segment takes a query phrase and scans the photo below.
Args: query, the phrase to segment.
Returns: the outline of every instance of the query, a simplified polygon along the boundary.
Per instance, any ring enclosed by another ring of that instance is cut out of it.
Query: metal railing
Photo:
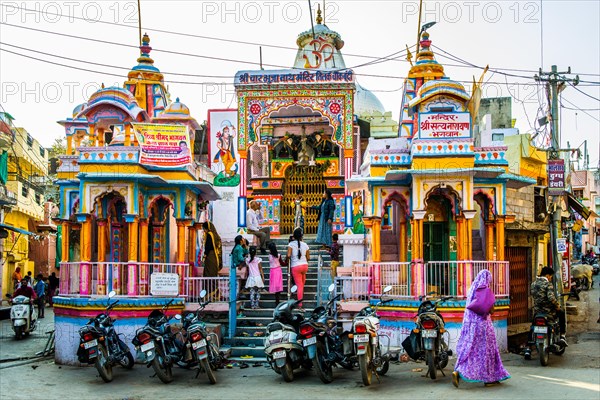
[[[229,302],[230,298],[229,276],[222,276],[218,277],[191,277],[185,278],[185,284],[184,286],[186,290],[185,294],[188,302],[200,302],[200,294],[202,290],[206,290],[207,294],[205,300],[209,300],[214,303],[221,302]],[[240,279],[236,279],[236,292],[239,292],[240,288]]]
[[[509,261],[435,261],[426,263],[392,262],[355,262],[352,267],[352,277],[337,277],[337,290],[343,292],[345,300],[362,300],[381,295],[384,287],[391,286],[392,290],[388,295],[394,298],[411,298],[416,299],[423,295],[433,292],[440,296],[451,295],[458,299],[465,298],[473,280],[481,270],[488,269],[492,275],[492,289],[497,297],[509,297]]]

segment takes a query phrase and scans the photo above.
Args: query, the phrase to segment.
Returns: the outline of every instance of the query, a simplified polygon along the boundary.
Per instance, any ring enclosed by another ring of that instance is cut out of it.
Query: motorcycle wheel
[[[431,379],[435,380],[436,379],[437,369],[435,363],[435,355],[433,350],[427,350],[426,353],[426,360],[428,367],[428,375],[429,375]]]
[[[16,340],[20,340],[23,338],[23,334],[24,328],[23,326],[18,326],[16,327],[15,328],[15,338]]]
[[[565,353],[566,349],[566,347],[560,347],[562,348],[558,351],[553,353],[559,356],[561,356]]]
[[[389,365],[390,365],[388,360],[387,360],[383,362],[381,366],[375,369],[376,373],[381,376],[385,375],[388,371],[389,369]]]
[[[102,379],[107,383],[112,381],[113,379],[112,365],[108,361],[108,353],[106,347],[102,344],[98,344],[98,356],[95,362],[95,366]]]
[[[205,373],[206,373],[209,380],[210,384],[216,384],[217,380],[215,375],[215,371],[213,371],[210,365],[208,358],[204,358],[204,359],[200,361],[200,364]]]
[[[173,381],[172,371],[171,367],[165,364],[165,357],[161,348],[157,348],[155,357],[152,361],[152,366],[155,372],[158,377],[162,382],[167,384]]]
[[[359,368],[361,372],[362,381],[365,386],[370,386],[372,379],[372,372],[373,374],[371,359],[372,361],[372,352],[370,344],[367,344],[366,350],[365,354],[359,355],[358,358]]]
[[[316,354],[312,361],[316,371],[319,377],[323,383],[331,383],[333,380],[333,374],[332,367],[326,360],[325,347],[323,343],[317,341],[316,348]]]
[[[281,373],[285,382],[292,382],[294,378],[293,369],[290,361],[286,359],[286,362],[283,368],[281,368]]]
[[[537,346],[537,348],[540,360],[540,364],[543,366],[547,366],[548,365],[549,355],[549,351],[546,349],[544,349],[544,344],[540,342]]]
[[[119,340],[119,346],[124,354],[123,353],[123,357],[119,360],[119,364],[123,367],[127,369],[132,369],[134,366],[134,362],[135,364],[134,358],[126,344],[120,339]]]

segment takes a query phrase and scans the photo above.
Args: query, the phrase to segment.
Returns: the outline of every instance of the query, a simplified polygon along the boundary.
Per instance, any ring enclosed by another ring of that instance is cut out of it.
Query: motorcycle
[[[134,338],[132,342],[136,348],[137,354],[137,358],[146,364],[148,368],[152,367],[160,380],[164,383],[170,383],[173,381],[172,369],[174,363],[183,367],[188,367],[193,361],[190,349],[185,346],[185,340],[183,332],[173,332],[170,322],[173,317],[177,320],[181,320],[181,315],[177,314],[171,317],[165,316],[169,305],[173,303],[174,299],[172,299],[160,309],[153,310],[148,317],[147,324],[143,327],[137,330]]]
[[[352,336],[354,343],[359,367],[364,385],[368,387],[371,383],[373,372],[376,376],[385,375],[389,368],[389,363],[391,355],[387,352],[382,352],[381,345],[381,337],[378,331],[380,323],[377,314],[379,306],[392,300],[392,299],[383,300],[383,296],[374,308],[368,306],[362,309],[355,317],[353,321],[353,332]],[[384,295],[393,289],[391,286],[386,286],[383,291]],[[389,347],[389,337],[387,337],[388,341],[388,349]]]
[[[451,299],[451,296],[442,297],[436,300],[427,300],[426,296],[421,296],[419,299],[421,303],[418,309],[416,320],[416,325],[411,334],[402,344],[409,356],[416,360],[422,360],[426,361],[428,368],[427,375],[432,379],[436,379],[438,368],[445,377],[443,370],[448,364],[448,359],[452,354],[444,337],[444,333],[447,333],[444,320],[442,316],[437,310],[437,305]]]
[[[546,314],[539,313],[534,316],[533,323],[531,327],[531,331],[533,336],[533,341],[530,343],[536,347],[539,355],[541,366],[547,366],[548,364],[550,352],[560,356],[564,354],[567,344],[561,339],[559,322]],[[528,347],[525,351],[525,359],[531,359],[531,351]]]
[[[37,328],[37,308],[32,304],[32,300],[28,297],[20,295],[16,297],[12,298],[12,304],[10,312],[10,315],[12,327],[15,333],[15,339],[19,340],[28,335]]]
[[[276,373],[281,374],[286,382],[291,382],[294,378],[293,370],[301,367],[310,368],[312,364],[306,353],[305,348],[298,342],[298,334],[300,325],[304,320],[303,314],[295,309],[303,299],[295,300],[291,299],[277,305],[273,314],[273,321],[267,325],[267,336],[264,344],[266,357],[271,367]],[[296,293],[298,287],[292,286],[291,292]]]
[[[300,325],[299,332],[301,336],[303,346],[306,350],[319,377],[323,383],[331,383],[333,380],[333,374],[332,367],[338,364],[344,368],[348,369],[352,369],[356,363],[356,355],[354,352],[354,346],[349,337],[350,332],[344,332],[340,335],[338,335],[337,319],[334,317],[333,306],[335,302],[342,295],[340,294],[329,300],[326,306],[319,306],[314,309],[310,317]],[[331,284],[328,289],[331,295],[335,289],[335,285]]]
[[[134,359],[127,345],[119,336],[116,332],[114,326],[115,320],[110,317],[110,310],[120,301],[117,300],[111,303],[110,300],[117,294],[112,290],[108,296],[106,311],[99,314],[95,317],[90,319],[79,331],[80,341],[77,354],[79,362],[86,364],[94,364],[101,378],[106,382],[111,382],[113,379],[112,367],[116,365],[120,365],[127,369],[132,369],[134,365]]]
[[[211,301],[201,302],[198,310],[194,313],[189,313],[183,320],[183,325],[187,338],[186,348],[191,348],[191,352],[193,360],[189,364],[196,364],[199,366],[196,379],[202,370],[205,372],[211,384],[215,384],[217,381],[215,373],[222,361],[219,351],[219,338],[214,332],[208,333],[205,324],[201,318],[200,314]],[[206,295],[206,290],[202,290],[199,297],[203,300]]]

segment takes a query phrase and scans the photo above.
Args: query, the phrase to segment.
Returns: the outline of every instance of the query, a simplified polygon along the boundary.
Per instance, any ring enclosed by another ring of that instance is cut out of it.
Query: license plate
[[[316,343],[317,339],[316,337],[310,337],[312,338],[304,339],[303,342],[303,346],[305,346],[305,347]]]
[[[25,310],[25,306],[23,305],[13,305],[12,307],[15,312],[21,312]]]
[[[87,342],[84,343],[84,347],[85,349],[89,349],[89,348],[98,346],[98,342],[97,339],[94,339],[94,340]]]
[[[286,351],[284,350],[278,350],[280,351],[275,351],[273,354],[273,358],[275,359],[279,359],[287,357],[286,356]]]
[[[547,333],[547,327],[545,326],[534,326],[534,332],[537,333]]]
[[[369,340],[369,335],[367,334],[362,334],[356,335],[355,333],[354,337],[354,341],[355,343],[359,343],[368,342]]]
[[[204,339],[200,339],[202,340],[192,343],[192,348],[195,350],[199,348],[200,347],[206,347],[206,340]]]
[[[140,350],[143,352],[145,352],[149,350],[154,349],[154,342],[150,341],[152,342],[149,342],[140,346]]]
[[[425,338],[436,338],[438,334],[437,330],[422,330],[422,337]]]

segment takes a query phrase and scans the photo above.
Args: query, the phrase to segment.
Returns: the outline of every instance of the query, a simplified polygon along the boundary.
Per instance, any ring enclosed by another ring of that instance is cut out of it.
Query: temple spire
[[[323,20],[322,16],[321,15],[322,11],[321,10],[319,2],[317,5],[318,5],[317,11],[316,22],[318,25],[322,24]]]

